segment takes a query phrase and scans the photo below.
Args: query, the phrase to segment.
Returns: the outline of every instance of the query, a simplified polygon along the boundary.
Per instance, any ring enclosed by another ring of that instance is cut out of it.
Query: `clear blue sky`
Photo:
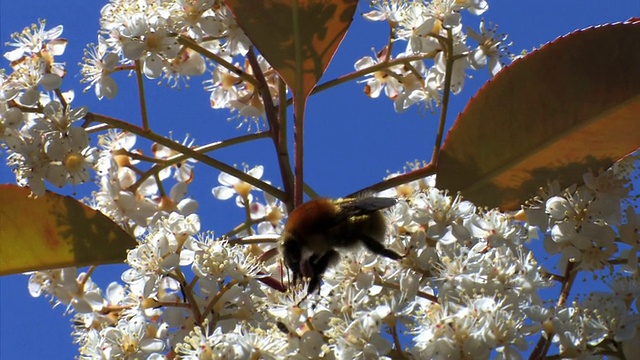
[[[401,170],[406,161],[428,160],[431,155],[436,116],[429,114],[421,115],[413,107],[403,114],[394,113],[392,103],[385,98],[370,100],[362,92],[363,84],[350,83],[310,98],[307,113],[306,128],[305,179],[320,195],[341,196],[380,180],[387,172]],[[99,1],[58,1],[31,0],[26,7],[24,2],[3,0],[0,4],[0,38],[3,52],[12,32],[18,31],[40,19],[46,19],[49,27],[64,24],[63,37],[70,41],[63,59],[67,64],[68,73],[62,89],[76,89],[75,106],[88,105],[89,110],[136,122],[139,117],[134,80],[123,75],[116,78],[121,90],[115,100],[97,101],[92,91],[82,95],[78,64],[86,44],[95,41],[100,9],[104,3]],[[513,53],[534,48],[576,29],[640,16],[640,0],[602,2],[598,1],[489,1],[490,10],[484,14],[485,20],[497,23],[501,32],[509,34]],[[0,278],[0,359],[69,359],[77,355],[77,348],[71,343],[69,319],[62,316],[62,308],[53,310],[46,300],[31,298],[27,290],[27,276],[17,275]],[[187,132],[194,136],[198,145],[231,137],[245,131],[235,129],[235,123],[225,121],[229,114],[209,109],[208,94],[201,89],[204,78],[192,78],[191,88],[178,91],[156,86],[154,81],[147,82],[151,127],[159,133],[166,134],[172,129],[174,139],[182,139]],[[222,233],[231,228],[242,215],[232,202],[220,202],[211,197],[210,189],[217,184],[218,171],[199,166],[189,193],[201,203],[200,213],[205,229]],[[356,20],[336,56],[324,80],[352,71],[354,62],[363,56],[372,54],[371,47],[379,49],[385,44],[386,26],[382,23],[368,23],[357,16]],[[279,177],[271,142],[264,141],[215,153],[215,157],[232,164],[265,164],[265,178],[275,180]],[[473,73],[461,94],[453,98],[448,125],[487,78],[485,70]],[[98,269],[93,279],[103,286],[118,279],[123,267],[112,266]],[[0,171],[0,183],[15,182],[12,174],[4,165]],[[76,193],[84,194],[94,190],[93,184],[76,187]],[[368,10],[363,0],[357,14]],[[141,144],[141,148],[149,154],[148,144]],[[2,59],[0,63],[5,69],[8,63]],[[473,18],[465,13],[463,19]]]

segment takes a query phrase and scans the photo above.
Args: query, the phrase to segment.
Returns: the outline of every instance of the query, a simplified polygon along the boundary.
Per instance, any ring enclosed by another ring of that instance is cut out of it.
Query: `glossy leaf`
[[[446,138],[438,164],[437,187],[459,192],[478,205],[497,207],[506,210],[516,209],[551,180],[558,179],[563,186],[580,182],[583,174],[590,169],[594,171],[607,168],[616,161],[640,147],[640,21],[632,20],[628,22],[589,28],[561,37],[511,64],[483,86],[459,116]]]
[[[230,8],[237,22],[257,49],[286,82],[294,94],[301,93],[307,97],[324,72],[352,22],[358,0],[263,0],[257,1],[235,0],[225,0],[226,5]],[[298,100],[304,102],[303,98]]]
[[[126,257],[126,250],[136,246],[136,240],[106,216],[68,196],[63,196],[47,191],[43,197],[31,198],[29,189],[7,184],[0,186],[0,275],[55,268],[123,262]]]

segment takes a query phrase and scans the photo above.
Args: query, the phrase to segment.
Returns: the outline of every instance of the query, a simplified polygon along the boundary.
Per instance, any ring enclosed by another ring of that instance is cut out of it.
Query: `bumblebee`
[[[326,270],[340,259],[339,250],[348,250],[363,244],[371,252],[395,260],[400,260],[403,256],[387,248],[383,244],[387,228],[387,223],[382,211],[396,204],[396,199],[390,198],[363,197],[340,199],[335,200],[324,198],[311,200],[297,207],[290,215],[279,244],[279,249],[285,265],[292,274],[292,283],[297,284],[303,277],[310,278],[306,294],[310,294],[319,289],[322,276]]]

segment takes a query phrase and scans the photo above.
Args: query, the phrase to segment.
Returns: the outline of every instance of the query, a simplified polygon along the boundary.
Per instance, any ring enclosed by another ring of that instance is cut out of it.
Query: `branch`
[[[252,46],[247,54],[247,58],[253,73],[258,83],[257,89],[263,101],[266,117],[272,134],[276,137],[279,130],[279,126],[277,114],[277,111],[273,103],[271,92],[269,90],[269,86],[266,81],[266,79],[261,69]]]
[[[114,127],[128,131],[140,136],[156,142],[183,154],[188,157],[220,170],[270,194],[281,200],[287,196],[284,192],[265,182],[255,178],[231,166],[221,162],[186,146],[167,138],[161,136],[151,131],[147,131],[141,128],[118,119],[113,118],[100,114],[90,113],[86,115],[86,120],[90,122],[94,121],[106,123]]]
[[[453,40],[451,29],[446,29],[447,33],[446,46],[446,57],[447,61],[446,66],[444,88],[443,97],[441,106],[440,119],[435,142],[431,163],[437,166],[439,157],[446,119],[451,88],[453,65],[455,61],[454,57]]]
[[[173,272],[166,275],[176,280],[180,283],[181,289],[183,289],[182,293],[186,298],[189,304],[195,319],[199,319],[202,315],[198,306],[198,302],[195,297],[189,286],[185,277],[179,267]]]
[[[236,137],[193,148],[193,151],[203,154],[230,146],[267,137],[270,134],[267,132],[260,132]],[[154,161],[159,164],[154,164],[150,169],[139,175],[139,179],[131,188],[135,189],[149,177],[160,173],[163,169],[185,161],[192,157],[181,153],[182,154],[177,154],[161,161]]]
[[[556,305],[559,307],[564,305],[569,295],[570,290],[577,274],[577,271],[573,271],[576,263],[570,261],[567,265],[563,278],[564,280],[559,298]],[[551,331],[550,333],[542,334],[539,340],[529,358],[531,360],[540,360],[544,358],[548,351],[554,334]]]
[[[135,67],[136,77],[138,88],[139,99],[141,114],[142,128],[148,131],[149,129],[148,117],[146,105],[146,100],[144,88],[144,80],[142,76],[141,65],[140,61],[136,59],[135,63]]]
[[[374,193],[379,192],[423,178],[435,174],[436,168],[434,164],[427,164],[427,165],[419,169],[387,179],[349,194],[347,197],[353,197],[362,193]]]
[[[197,52],[214,61],[220,65],[226,68],[233,73],[237,75],[243,80],[252,84],[255,88],[259,88],[259,84],[255,78],[240,69],[219,56],[201,46],[190,38],[183,35],[179,35],[177,39],[180,44],[185,46]]]
[[[277,243],[280,237],[279,235],[272,235],[267,234],[263,235],[255,235],[238,238],[231,239],[225,240],[228,244],[233,245],[241,245],[258,244],[273,243]]]
[[[269,126],[269,132],[278,156],[279,167],[282,181],[286,194],[293,194],[292,182],[288,179],[292,178],[292,172],[287,150],[286,137],[287,128],[286,127],[286,121],[281,121],[280,117],[283,116],[286,120],[286,104],[283,113],[282,100],[286,95],[286,86],[281,86],[279,90],[282,90],[278,94],[280,101],[280,109],[276,109],[272,100],[272,95],[264,75],[260,67],[256,56],[252,46],[247,56],[250,65],[259,84],[258,90],[263,101],[266,116]],[[279,84],[284,84],[278,76]]]
[[[347,74],[321,84],[315,87],[311,93],[312,95],[338,85],[367,75],[399,64],[404,65],[410,64],[413,61],[422,60],[435,57],[435,55],[442,50],[438,49],[426,54],[423,54],[398,58],[388,61],[379,63],[370,67]]]

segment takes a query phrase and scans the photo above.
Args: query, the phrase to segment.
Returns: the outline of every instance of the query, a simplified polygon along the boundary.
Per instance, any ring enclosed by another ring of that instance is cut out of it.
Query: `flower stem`
[[[179,282],[182,289],[182,292],[188,302],[193,313],[195,319],[200,319],[202,316],[198,307],[198,303],[195,298],[191,288],[190,288],[184,275],[178,267],[173,273],[168,274],[169,277],[173,278]]]
[[[138,90],[140,107],[141,112],[142,128],[146,131],[150,131],[149,127],[147,110],[146,105],[146,100],[144,88],[144,82],[142,74],[141,65],[140,61],[136,59],[135,66],[136,78],[138,86]]]
[[[212,311],[216,304],[226,292],[234,286],[240,282],[237,280],[231,280],[226,284],[225,284],[211,300],[207,305],[205,309],[201,315],[196,318],[196,323],[201,324],[209,313]]]
[[[438,162],[447,114],[449,101],[451,90],[451,86],[453,67],[455,61],[454,54],[453,36],[451,29],[446,29],[447,33],[446,46],[446,65],[444,86],[442,102],[441,104],[440,119],[435,142],[431,163],[437,166]]]

